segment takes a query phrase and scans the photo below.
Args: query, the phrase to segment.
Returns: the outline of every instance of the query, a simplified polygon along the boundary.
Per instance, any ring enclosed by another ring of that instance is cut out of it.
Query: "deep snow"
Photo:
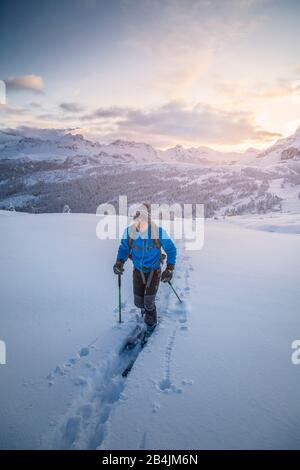
[[[167,285],[160,286],[158,303],[161,321],[146,348],[141,352],[127,380],[119,375],[125,359],[118,354],[122,343],[135,324],[135,310],[132,305],[131,282],[131,268],[128,263],[123,281],[124,323],[118,326],[116,280],[112,272],[118,241],[100,241],[96,236],[97,216],[74,214],[34,215],[0,212],[1,249],[0,258],[2,269],[0,288],[1,303],[0,338],[7,343],[7,365],[0,367],[0,448],[11,448],[190,449],[213,448],[300,448],[299,368],[291,363],[291,342],[300,335],[299,307],[300,235],[251,230],[232,224],[211,220],[206,222],[204,248],[198,252],[185,252],[179,242],[179,256],[174,283],[185,302],[180,305]]]

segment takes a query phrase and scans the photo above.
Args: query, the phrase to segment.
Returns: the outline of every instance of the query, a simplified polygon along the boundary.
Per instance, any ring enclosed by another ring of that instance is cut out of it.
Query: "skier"
[[[159,285],[160,280],[163,282],[169,282],[172,278],[176,260],[176,247],[174,243],[167,233],[162,227],[158,227],[151,219],[151,208],[149,204],[145,203],[138,207],[133,217],[133,223],[125,231],[119,247],[116,262],[113,267],[114,273],[118,275],[122,275],[124,271],[124,264],[128,258],[131,258],[133,263],[133,283],[134,303],[136,307],[140,308],[146,324],[149,331],[153,330],[157,323],[157,314],[155,300]],[[167,265],[165,270],[161,274],[161,264],[167,255]],[[161,248],[165,250],[166,256],[162,253]]]

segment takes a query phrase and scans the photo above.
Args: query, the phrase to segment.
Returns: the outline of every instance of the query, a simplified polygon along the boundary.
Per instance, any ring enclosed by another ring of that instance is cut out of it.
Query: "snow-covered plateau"
[[[298,229],[280,230],[287,224],[285,215],[275,214],[272,220],[246,219],[233,224],[233,218],[205,221],[204,246],[200,251],[186,251],[184,242],[178,241],[178,260],[173,283],[184,302],[180,305],[168,285],[160,285],[158,305],[160,322],[126,379],[120,374],[127,358],[118,353],[137,320],[131,290],[132,268],[129,261],[122,279],[123,323],[118,325],[117,294],[117,281],[112,271],[118,240],[99,240],[96,235],[97,216],[87,214],[31,214],[3,210],[0,214],[1,311],[0,320],[0,338],[6,345],[6,365],[0,365],[0,448],[42,449],[300,449],[300,367],[292,363],[292,342],[300,337],[299,311],[300,241]],[[299,219],[288,225],[299,226]]]

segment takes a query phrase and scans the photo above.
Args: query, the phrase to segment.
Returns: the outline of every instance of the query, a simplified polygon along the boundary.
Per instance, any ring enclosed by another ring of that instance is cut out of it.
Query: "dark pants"
[[[155,302],[155,298],[158,290],[160,279],[161,273],[161,269],[156,270],[151,273],[145,273],[144,272],[142,276],[140,271],[134,268],[133,273],[133,281],[134,303],[136,307],[140,308],[145,310],[145,323],[152,325],[157,322],[157,315]]]

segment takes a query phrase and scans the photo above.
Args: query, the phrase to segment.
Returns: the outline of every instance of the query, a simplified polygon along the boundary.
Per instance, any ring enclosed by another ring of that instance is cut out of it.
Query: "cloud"
[[[269,141],[282,136],[277,133],[270,132],[256,125],[253,116],[246,113],[238,112],[229,112],[203,104],[198,104],[191,108],[181,103],[173,102],[156,109],[148,111],[138,110],[133,110],[128,113],[126,118],[118,122],[118,131],[123,134],[132,135],[140,135],[142,139],[147,141],[159,139],[161,141],[183,143],[190,145],[211,144],[241,144],[245,142]]]
[[[11,128],[7,127],[3,131],[7,133],[11,133],[18,136],[22,138],[27,137],[39,138],[47,140],[56,140],[75,130],[74,128],[41,128],[23,125],[15,128]]]
[[[59,106],[61,110],[66,111],[72,113],[76,113],[81,112],[84,110],[84,106],[74,102],[64,102],[59,104]]]
[[[12,117],[19,117],[20,115],[24,115],[29,113],[29,111],[27,108],[23,107],[18,107],[1,104],[0,105],[0,116],[1,114],[6,115]]]
[[[35,102],[31,102],[29,105],[30,109],[31,108],[39,109],[43,107],[42,106],[41,103]]]
[[[44,87],[44,83],[42,77],[35,75],[25,75],[27,76],[11,77],[10,77],[5,80],[6,86],[8,91],[21,91],[21,90],[37,92],[37,93],[41,93],[42,92]]]
[[[151,86],[155,85],[166,93],[169,99],[176,99],[185,98],[188,92],[202,77],[213,63],[222,53],[226,47],[248,33],[261,24],[263,20],[258,12],[250,13],[254,4],[258,4],[260,0],[223,0],[218,2],[206,0],[166,0],[162,2],[158,0],[147,0],[140,2],[127,0],[127,4],[131,7],[132,13],[130,22],[128,25],[127,44],[133,49],[140,52],[147,60],[153,63],[152,71],[149,77],[149,82]]]
[[[214,84],[215,91],[222,97],[228,100],[231,104],[235,104],[239,106],[243,105],[249,108],[255,106],[263,101],[272,100],[293,96],[300,96],[300,80],[293,80],[285,78],[279,78],[270,83],[262,80],[224,80],[216,81]]]
[[[257,125],[253,114],[247,111],[231,111],[201,103],[191,106],[183,100],[172,100],[157,108],[147,109],[123,107],[101,107],[88,114],[78,116],[78,120],[88,126],[94,128],[98,126],[100,134],[105,135],[110,134],[112,138],[122,138],[150,142],[162,146],[173,144],[198,145],[234,145],[255,142],[266,142],[271,141],[281,136],[280,134],[271,132]]]
[[[98,108],[92,112],[81,117],[82,120],[86,120],[105,119],[110,119],[119,118],[123,116],[125,116],[130,112],[130,108],[126,107],[123,107],[114,106],[110,107],[106,107],[108,108],[102,107]]]
[[[35,117],[34,123],[41,127],[41,122],[54,128],[64,121],[67,126],[83,127],[94,131],[101,138],[109,141],[119,138],[146,142],[161,147],[179,144],[188,146],[211,145],[240,145],[256,143],[270,142],[282,135],[269,131],[262,126],[256,124],[254,114],[247,111],[237,111],[216,107],[203,103],[199,103],[192,106],[188,104],[183,100],[169,101],[161,106],[149,109],[122,107],[101,107],[87,114],[74,113],[65,115],[59,114],[41,114]],[[22,110],[17,109],[5,110],[13,116],[17,117]]]

